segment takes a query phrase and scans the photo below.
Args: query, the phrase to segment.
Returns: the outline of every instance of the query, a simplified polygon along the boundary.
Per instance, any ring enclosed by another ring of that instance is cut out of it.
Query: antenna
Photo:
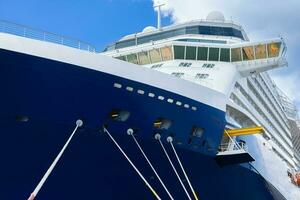
[[[161,7],[165,5],[166,4],[158,4],[153,6],[154,8],[158,8],[157,13],[158,11],[157,16],[157,28],[160,29],[161,29]]]

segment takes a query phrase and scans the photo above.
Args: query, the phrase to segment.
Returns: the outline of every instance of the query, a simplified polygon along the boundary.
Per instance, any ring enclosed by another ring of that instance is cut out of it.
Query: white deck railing
[[[49,42],[57,44],[59,44],[70,47],[91,52],[96,52],[96,51],[95,47],[85,42],[83,42],[79,40],[48,32],[28,27],[14,23],[9,22],[1,20],[0,21],[0,32],[19,36],[32,39]]]

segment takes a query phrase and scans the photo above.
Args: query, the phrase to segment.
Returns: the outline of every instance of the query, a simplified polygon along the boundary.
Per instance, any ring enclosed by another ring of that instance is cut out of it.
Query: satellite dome
[[[142,32],[144,33],[149,32],[155,31],[156,29],[156,28],[152,26],[148,26],[144,28]]]
[[[218,21],[223,22],[225,21],[225,17],[224,17],[223,13],[222,13],[218,11],[213,11],[211,12],[207,15],[207,16],[206,20],[209,21]]]

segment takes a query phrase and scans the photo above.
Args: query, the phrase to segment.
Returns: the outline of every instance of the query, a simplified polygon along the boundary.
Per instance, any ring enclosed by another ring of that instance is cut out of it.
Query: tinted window
[[[209,47],[198,47],[197,60],[207,60],[208,48]]]
[[[267,57],[266,52],[266,45],[264,44],[262,45],[256,45],[255,47],[255,51],[256,59],[263,59]]]
[[[131,40],[129,40],[116,43],[116,48],[115,46],[116,49],[123,48],[131,46],[134,46],[135,44],[135,39]]]
[[[173,53],[172,48],[170,45],[169,47],[165,47],[161,48],[162,60],[164,61],[173,59]]]
[[[209,60],[212,61],[218,61],[219,59],[219,48],[209,48]]]
[[[159,49],[154,49],[149,51],[150,58],[152,63],[159,62],[161,62],[161,58],[160,51]]]
[[[196,60],[196,47],[191,47],[187,46],[186,49],[186,59],[189,60]]]
[[[279,54],[281,43],[272,43],[267,45],[268,51],[268,57],[270,58],[274,57],[278,57],[279,55]]]
[[[131,55],[127,55],[127,61],[135,64],[138,64],[137,54],[129,54]]]
[[[120,60],[127,61],[126,58],[126,56],[122,56],[118,57],[115,57]]]
[[[143,65],[151,63],[150,62],[150,58],[149,60],[148,52],[139,52],[138,54],[139,60],[139,64]]]
[[[185,46],[174,46],[174,58],[177,59],[184,59],[185,53]]]
[[[254,58],[254,55],[253,46],[248,46],[250,47],[244,47],[242,48],[243,58],[244,61],[251,60],[255,59]]]
[[[231,50],[231,61],[233,62],[242,61],[241,54],[241,48],[234,48],[232,49]]]
[[[230,62],[230,50],[228,49],[222,48],[220,54],[220,61],[226,62]]]

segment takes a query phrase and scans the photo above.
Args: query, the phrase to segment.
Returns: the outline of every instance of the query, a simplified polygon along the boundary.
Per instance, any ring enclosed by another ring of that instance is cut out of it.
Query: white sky
[[[271,72],[271,74],[277,84],[290,98],[294,100],[300,110],[300,65],[297,61],[300,54],[300,0],[234,0],[153,0],[154,4],[161,3],[167,4],[162,9],[165,16],[170,16],[173,22],[175,23],[198,19],[205,19],[208,13],[212,11],[220,11],[224,13],[226,19],[232,19],[243,26],[251,40],[267,39],[280,36],[284,38],[287,44],[288,48],[287,58],[289,63],[289,68],[278,69]]]

